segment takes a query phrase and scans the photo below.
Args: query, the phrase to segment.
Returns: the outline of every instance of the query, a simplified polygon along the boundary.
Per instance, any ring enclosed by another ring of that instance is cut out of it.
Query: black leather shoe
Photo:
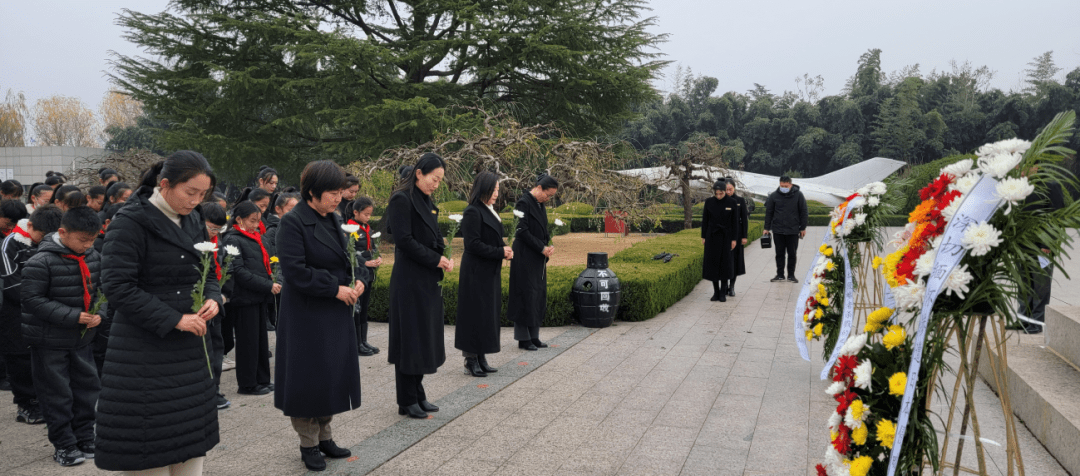
[[[252,387],[240,387],[237,391],[238,394],[247,395],[257,395],[255,396],[265,395],[271,393],[273,390],[266,386],[258,385]]]
[[[364,340],[363,345],[366,347],[374,354],[378,354],[380,351],[380,349],[376,347],[365,341]]]
[[[417,403],[420,409],[426,412],[439,412],[439,407],[433,404],[426,400],[422,400]]]
[[[531,343],[536,347],[539,348],[546,348],[549,346],[538,339],[532,339]]]
[[[717,301],[722,302],[726,302],[726,295],[725,293],[721,293],[718,298]]]
[[[301,457],[306,468],[311,471],[324,471],[326,468],[326,463],[320,450],[320,446],[310,447],[311,448],[300,447]]]
[[[475,377],[486,377],[487,375],[481,368],[478,362],[476,357],[466,357],[464,365],[465,369],[465,374],[474,376]]]
[[[729,289],[727,293],[727,296],[731,297],[735,297],[735,293],[733,289]]]
[[[524,349],[528,351],[535,351],[539,349],[531,342],[529,341],[519,341],[519,345],[518,343],[519,348]]]
[[[373,356],[375,353],[368,347],[361,342],[358,346],[358,356]]]
[[[710,299],[710,301],[719,301],[720,299],[720,295],[717,291],[717,293],[714,293]]]
[[[499,371],[495,368],[491,367],[488,363],[485,355],[481,354],[476,357],[481,369],[486,373],[495,373]]]
[[[322,453],[331,458],[345,458],[351,456],[351,451],[349,450],[338,447],[332,439],[319,442],[318,448]]]
[[[399,415],[406,415],[411,418],[418,419],[424,419],[428,418],[428,414],[422,410],[418,404],[413,404],[406,407],[399,406]]]

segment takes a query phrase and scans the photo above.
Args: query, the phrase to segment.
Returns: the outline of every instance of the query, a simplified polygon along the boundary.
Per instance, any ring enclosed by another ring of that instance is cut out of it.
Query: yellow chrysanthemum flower
[[[906,373],[902,372],[898,372],[889,377],[889,395],[902,396],[905,391],[907,383]]]
[[[823,334],[823,323],[819,323],[814,326],[813,331],[816,336],[822,336]]]
[[[868,437],[868,425],[864,424],[853,430],[851,434],[852,439],[856,444],[861,445],[865,445]]]
[[[274,256],[270,257],[270,262],[273,263],[277,263],[279,262],[279,258],[277,256]]]
[[[835,268],[836,267],[834,262],[830,260],[826,264],[826,270],[829,271],[833,271]]]
[[[823,243],[819,248],[819,252],[824,253],[825,251],[828,247],[828,245]]]
[[[869,456],[860,456],[850,462],[850,466],[849,470],[851,476],[866,476],[869,472],[873,463],[873,459]]]
[[[833,255],[833,249],[830,247],[826,247],[826,248],[823,252],[824,256],[828,257]]]
[[[866,409],[861,399],[856,399],[850,404],[849,409],[851,416],[853,420],[860,421],[863,419],[863,415]]]
[[[819,308],[817,308],[814,313],[815,314],[815,318],[820,319],[823,317],[823,310]]]
[[[838,436],[838,432],[835,430],[830,430],[830,441],[831,441],[835,440]]]
[[[876,432],[876,438],[882,447],[892,449],[895,437],[896,426],[892,421],[883,419],[877,423]]]
[[[867,318],[868,322],[872,322],[880,324],[886,322],[893,316],[894,310],[890,308],[886,307],[882,307],[869,314]]]
[[[872,261],[872,265],[873,269],[877,269],[881,266],[882,262],[882,258],[878,256],[875,256]]]
[[[864,327],[864,332],[868,334],[872,334],[877,332],[881,330],[884,326],[880,324],[873,323],[868,320],[868,321]]]
[[[829,300],[828,296],[821,296],[821,298],[817,300],[821,306],[829,307]]]
[[[818,291],[818,293],[823,295],[826,294],[826,290],[825,286],[821,283],[818,283],[817,287]]]
[[[813,332],[809,330],[808,329],[805,333],[806,340],[809,341],[813,339]]]
[[[882,341],[886,348],[890,351],[899,346],[903,345],[906,339],[906,330],[901,326],[897,325],[893,325],[888,328],[888,332],[884,337]]]
[[[358,233],[359,232],[355,232],[351,234],[351,237],[355,240],[359,240],[360,237]]]

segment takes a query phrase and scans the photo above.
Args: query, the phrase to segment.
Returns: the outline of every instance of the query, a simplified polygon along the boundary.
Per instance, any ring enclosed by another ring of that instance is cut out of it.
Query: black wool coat
[[[219,241],[219,248],[218,253],[219,259],[227,259],[225,246],[234,246],[240,251],[240,255],[233,257],[228,271],[232,285],[229,296],[230,303],[239,306],[266,304],[273,304],[272,287],[274,283],[264,264],[262,252],[258,242],[231,229]]]
[[[32,346],[54,349],[76,349],[92,343],[98,327],[86,329],[83,335],[84,325],[78,323],[80,312],[90,312],[85,306],[83,281],[78,261],[63,256],[76,254],[58,241],[58,235],[54,233],[45,237],[39,245],[37,253],[27,262],[23,271],[22,290],[22,334],[27,343]],[[99,279],[100,255],[92,248],[83,254],[90,276],[88,286],[92,306],[96,298]]]
[[[738,213],[737,212],[739,222],[738,226],[737,247],[732,251],[733,259],[733,268],[734,276],[746,275],[744,252],[744,247],[741,240],[748,238],[748,231],[749,211],[746,199],[736,195],[731,197],[735,202],[737,207]]]
[[[438,266],[446,245],[437,223],[438,210],[422,192],[414,187],[409,190],[395,193],[390,199],[386,212],[389,219],[389,229],[395,240],[395,260],[389,286],[389,342],[388,361],[396,365],[402,373],[410,375],[434,374],[446,360],[444,338],[444,310],[440,282],[444,273]]]
[[[29,239],[13,232],[9,236],[5,237],[0,245],[0,258],[3,262],[0,271],[3,281],[3,301],[0,305],[0,354],[30,354],[29,346],[22,336],[22,313],[21,302],[22,274],[26,261],[36,253],[37,248]]]
[[[278,251],[283,280],[277,330],[274,405],[287,416],[302,418],[324,417],[359,408],[361,403],[361,383],[355,325],[352,316],[352,307],[336,298],[339,286],[352,286],[350,262],[346,254],[347,243],[340,218],[333,212],[322,218],[306,201],[302,201],[282,219],[278,235]],[[370,291],[370,275],[363,267],[355,269],[357,278],[365,283],[365,293]]]
[[[540,326],[546,314],[547,303],[546,264],[548,260],[542,253],[549,240],[549,233],[546,209],[527,191],[517,202],[514,209],[524,213],[524,218],[519,219],[512,246],[514,254],[509,277],[508,319],[519,325],[532,326]]]
[[[153,190],[141,186],[125,204],[113,219],[107,231],[102,259],[101,287],[115,312],[102,371],[102,387],[96,412],[96,466],[108,471],[137,471],[179,463],[204,455],[219,442],[219,433],[216,403],[217,388],[208,368],[206,349],[209,344],[209,334],[201,337],[175,329],[183,314],[192,313],[192,290],[200,278],[201,254],[193,247],[196,243],[209,241],[204,221],[197,212],[181,217],[181,226],[177,226],[148,200]],[[212,270],[203,291],[206,298],[222,303],[219,287]]]
[[[264,220],[265,226],[265,232],[262,237],[263,243],[270,257],[276,256],[277,250],[277,235],[280,225],[280,218],[274,214],[268,214]]]
[[[485,206],[470,205],[464,210],[461,228],[464,239],[464,253],[461,259],[455,337],[455,348],[466,352],[480,354],[496,353],[500,351],[500,317],[502,305],[501,274],[505,243],[503,239],[503,227],[501,221]]]
[[[712,197],[706,199],[702,215],[702,237],[706,240],[704,246],[703,269],[702,273],[703,279],[712,281],[732,278],[734,274],[733,257],[731,242],[739,240],[738,206],[733,198],[725,196],[722,200]]]

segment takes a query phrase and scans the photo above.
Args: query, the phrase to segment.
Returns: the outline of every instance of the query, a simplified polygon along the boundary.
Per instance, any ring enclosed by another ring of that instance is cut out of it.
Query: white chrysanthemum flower
[[[857,226],[861,226],[866,223],[865,222],[867,218],[867,214],[865,213],[856,213],[854,216],[854,221]]]
[[[513,215],[518,218],[524,218],[525,215],[523,211],[515,209],[514,211],[513,209]]]
[[[217,251],[217,247],[215,243],[209,242],[201,242],[194,245],[196,250],[202,253],[209,253]]]
[[[381,232],[377,232],[371,235],[371,239],[377,239],[381,237]]]
[[[970,225],[965,229],[961,243],[964,248],[970,250],[971,255],[976,257],[986,255],[995,247],[1004,241],[1000,238],[1001,232],[987,222],[985,221],[976,224]]]
[[[818,264],[814,268],[813,274],[816,276],[818,275],[822,275],[826,272],[828,264],[832,260],[826,259],[822,259],[824,260],[819,260]]]
[[[871,388],[871,382],[872,366],[870,360],[865,360],[856,367],[854,372],[855,378],[854,386],[861,389],[870,390]]]
[[[230,256],[238,256],[240,255],[240,251],[236,246],[232,245],[226,245],[225,248],[226,253]]]
[[[1022,155],[1018,153],[1009,154],[1007,153],[1001,153],[991,156],[979,159],[979,169],[984,173],[992,176],[995,178],[1000,179],[1004,177],[1015,168],[1022,161]]]
[[[921,307],[926,290],[925,285],[920,279],[915,282],[893,288],[893,294],[899,309],[905,309]]]
[[[341,227],[344,232],[348,234],[350,234],[358,232],[360,228],[359,225],[351,224],[345,224],[341,225]]]
[[[1023,154],[1031,147],[1031,142],[1016,138],[1008,139],[1000,141],[995,144],[998,150],[1005,153],[1014,154]]]
[[[842,228],[845,236],[849,234],[853,231],[856,226],[855,220],[849,219],[844,222]]]
[[[967,271],[967,265],[959,265],[953,270],[944,284],[946,295],[954,294],[961,299],[965,299],[965,293],[969,292],[970,290],[968,285],[973,278],[972,274]]]
[[[848,209],[851,210],[862,208],[866,203],[866,199],[864,195],[861,195],[856,197],[849,201]]]
[[[958,191],[965,195],[969,193],[978,182],[981,177],[979,173],[970,173],[956,180],[956,182],[949,185],[949,189]]]
[[[861,196],[865,196],[869,194],[869,187],[864,185],[864,186],[857,189],[855,193]]]
[[[463,215],[459,214],[452,214],[447,217],[453,222],[458,223],[463,219]]]
[[[930,249],[923,253],[915,262],[914,273],[917,276],[928,276],[932,270],[936,258],[937,250],[935,249]]]
[[[834,382],[826,389],[826,393],[831,396],[834,396],[839,394],[846,390],[847,387],[844,382]],[[830,420],[830,426],[833,426],[832,422]],[[838,414],[833,413],[837,416]]]
[[[869,184],[870,194],[875,195],[884,195],[887,191],[887,186],[884,182],[878,181]]]
[[[946,174],[951,176],[955,179],[961,178],[970,172],[974,163],[973,159],[965,159],[940,169],[942,174]]]
[[[831,444],[827,446],[826,452],[824,456],[824,461],[827,465],[842,464],[844,458]]]
[[[840,414],[834,411],[830,416],[827,422],[828,428],[832,431],[836,431],[843,422],[843,415]],[[843,386],[842,382],[836,382],[842,386]],[[846,387],[843,388],[846,389]]]
[[[961,199],[964,197],[956,197],[951,201],[949,205],[942,209],[942,215],[947,221],[951,221],[955,215],[959,208],[963,200]]]
[[[1017,204],[1027,198],[1035,190],[1034,186],[1029,184],[1027,177],[1014,178],[1008,177],[999,182],[996,186],[994,195],[1008,202],[1005,214],[1008,215],[1011,211],[1012,206]]]
[[[940,246],[944,238],[944,235],[938,235],[938,236],[931,240],[930,243],[930,247],[931,249],[936,250],[940,249]]]
[[[881,201],[879,197],[875,196],[871,196],[867,201],[867,205],[870,207],[875,207],[879,206]]]
[[[865,346],[867,339],[867,334],[861,333],[857,335],[849,338],[841,349],[840,355],[850,356],[855,355]]]
[[[555,225],[560,227],[565,225],[565,224],[562,220],[558,219],[555,219],[554,222]]]

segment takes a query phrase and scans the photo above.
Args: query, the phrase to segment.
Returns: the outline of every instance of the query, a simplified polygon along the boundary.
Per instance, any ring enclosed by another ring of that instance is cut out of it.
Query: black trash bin
[[[572,295],[579,322],[585,327],[598,328],[608,327],[612,324],[619,307],[621,293],[619,281],[614,272],[608,269],[608,257],[606,253],[588,253],[587,268],[577,277],[572,290]]]

